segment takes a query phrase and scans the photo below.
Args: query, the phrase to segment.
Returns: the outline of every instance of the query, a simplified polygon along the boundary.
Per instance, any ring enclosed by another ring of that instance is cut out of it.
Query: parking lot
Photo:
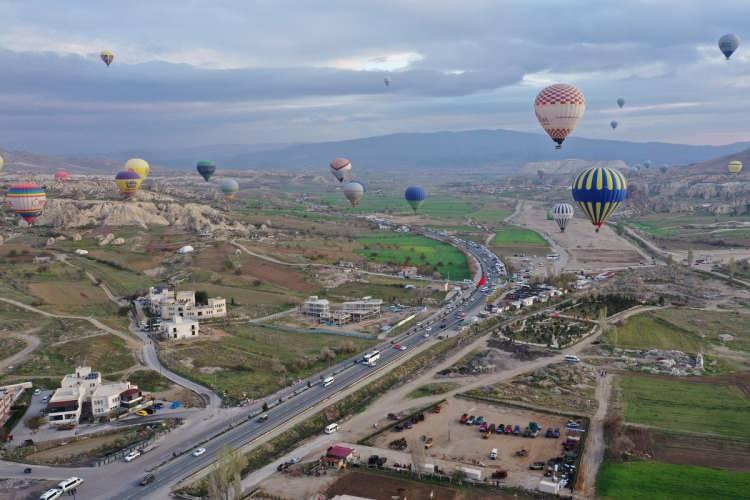
[[[544,471],[530,471],[529,466],[535,462],[545,462],[561,454],[561,444],[567,436],[565,426],[568,418],[533,411],[460,399],[452,398],[443,407],[440,414],[425,413],[425,420],[400,432],[390,431],[377,436],[374,446],[387,451],[392,441],[402,438],[407,440],[407,448],[401,453],[409,453],[423,463],[442,463],[460,465],[483,470],[483,477],[489,477],[493,471],[500,469],[509,472],[505,484],[526,488],[535,488]],[[490,424],[518,425],[522,431],[531,422],[536,422],[542,429],[536,438],[493,433],[484,439],[477,425],[460,424],[459,420],[464,413],[481,417]],[[548,428],[560,428],[560,437],[556,439],[543,437]],[[497,459],[491,460],[490,454],[493,449],[497,449]],[[527,450],[523,457],[515,455],[522,450]],[[430,438],[432,445],[425,449]]]

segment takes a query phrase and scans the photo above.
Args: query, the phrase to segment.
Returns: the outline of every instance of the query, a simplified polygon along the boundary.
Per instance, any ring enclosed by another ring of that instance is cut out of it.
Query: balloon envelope
[[[214,163],[210,161],[203,160],[198,162],[196,166],[196,169],[200,175],[204,178],[205,181],[209,181],[216,171],[216,167]]]
[[[230,201],[234,199],[235,195],[239,189],[238,183],[233,179],[222,179],[220,186],[220,191],[224,194],[227,201]]]
[[[103,62],[109,67],[112,62],[114,58],[114,54],[112,52],[105,50],[100,53],[100,57]]]
[[[126,170],[118,173],[115,177],[116,184],[121,194],[127,198],[132,198],[140,188],[143,180],[137,173],[133,171]]]
[[[621,97],[617,99],[617,103],[620,108],[622,108],[623,107],[625,103],[625,99]]]
[[[729,60],[732,54],[736,51],[740,44],[740,40],[738,36],[733,34],[725,34],[720,38],[718,42],[718,46],[720,50],[724,55],[727,61]]]
[[[64,170],[58,170],[54,175],[55,180],[61,182],[69,180],[70,176],[70,173]]]
[[[140,176],[142,180],[145,180],[148,176],[150,172],[150,167],[148,163],[144,160],[140,158],[133,158],[128,160],[125,164],[124,170],[129,171],[135,172]]]
[[[384,82],[387,87],[389,86],[391,81],[390,78],[386,77],[384,78]]]
[[[650,160],[646,160],[645,162],[644,160],[644,167],[648,169],[649,168],[651,167],[652,163]]]
[[[572,196],[579,206],[588,216],[593,224],[599,229],[604,223],[619,207],[626,197],[627,185],[625,177],[617,170],[604,167],[592,167],[578,174],[574,180],[572,188]]]
[[[574,210],[573,206],[567,203],[558,203],[554,205],[552,212],[552,217],[555,221],[562,232],[564,232],[567,226],[569,221],[573,218],[574,214]]]
[[[6,193],[6,201],[14,211],[31,225],[42,212],[46,204],[46,193],[43,187],[33,183],[19,184],[10,186]]]
[[[742,162],[737,160],[732,160],[734,161],[729,162],[728,167],[729,172],[733,174],[739,174],[740,172],[743,168],[743,164]]]
[[[357,182],[347,182],[343,187],[343,191],[345,196],[349,201],[353,208],[357,206],[362,198],[365,191],[364,187],[361,183]]]
[[[612,129],[616,129],[618,125],[618,122],[614,120],[611,123],[611,125]]]
[[[415,212],[422,206],[427,197],[427,194],[424,188],[417,186],[409,186],[406,190],[404,195],[405,199]]]
[[[585,99],[583,93],[574,86],[566,84],[555,84],[542,89],[535,99],[535,113],[540,124],[557,145],[559,149],[563,142],[574,129],[585,111]]]
[[[352,167],[351,163],[348,159],[344,158],[336,158],[330,162],[330,168],[333,175],[341,182],[347,177],[348,177]]]

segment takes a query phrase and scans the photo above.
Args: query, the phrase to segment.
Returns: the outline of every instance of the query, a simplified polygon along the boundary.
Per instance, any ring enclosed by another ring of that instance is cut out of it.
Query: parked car
[[[470,416],[466,413],[463,413],[459,420],[459,423],[464,424],[466,423],[469,417]]]
[[[32,473],[32,469],[31,467],[27,467],[24,469],[24,473],[27,474],[28,474]]]
[[[483,416],[478,416],[474,421],[474,425],[481,425],[484,421],[484,420]]]
[[[519,435],[521,434],[521,430],[519,425],[515,425],[515,426],[513,429],[513,434],[515,435]]]
[[[206,453],[207,450],[205,448],[201,447],[199,448],[198,448],[191,454],[195,457],[198,457]]]
[[[141,452],[137,450],[132,450],[126,455],[125,455],[124,459],[127,463],[132,461],[136,458],[141,455]]]
[[[136,413],[137,417],[138,416],[144,417],[149,415],[149,413],[147,411],[143,410],[138,410]]]
[[[472,415],[465,421],[466,425],[473,425],[476,417]]]
[[[560,436],[560,430],[559,428],[555,428],[553,431],[553,437],[555,438],[559,438]]]
[[[533,462],[529,467],[530,470],[543,470],[545,467],[545,462]]]
[[[41,392],[42,391],[38,388],[36,388],[33,393],[34,396],[35,394],[35,396],[40,394]]]
[[[504,424],[499,424],[496,428],[496,433],[499,434],[504,434],[505,430],[504,428]]]
[[[480,424],[479,429],[480,432],[486,432],[488,429],[488,424],[485,422],[484,422]]]

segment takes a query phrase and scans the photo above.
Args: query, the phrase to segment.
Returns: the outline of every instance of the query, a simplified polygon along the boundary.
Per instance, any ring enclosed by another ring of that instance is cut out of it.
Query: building
[[[15,395],[15,391],[4,389],[0,389],[0,425],[2,425],[7,421],[10,416],[11,410]]]
[[[170,320],[163,321],[162,326],[162,338],[167,339],[183,339],[197,337],[199,333],[199,322],[193,319],[176,316]]]
[[[383,300],[374,298],[367,296],[357,301],[351,301],[342,303],[340,309],[341,311],[350,315],[353,321],[360,321],[367,318],[376,316],[380,314]]]
[[[109,416],[121,407],[122,395],[135,389],[140,394],[137,387],[128,382],[102,383],[101,373],[92,371],[91,367],[77,367],[75,373],[66,375],[62,379],[60,388],[56,390],[47,403],[47,412],[48,420],[51,426],[77,425],[83,415],[90,414],[95,417]]]
[[[330,302],[326,299],[321,299],[317,296],[309,296],[302,305],[301,309],[303,314],[320,317],[327,316],[330,314]]]
[[[161,286],[150,287],[147,302],[149,310],[153,315],[159,316],[163,319],[170,319],[177,316],[195,319],[208,319],[225,317],[227,312],[226,299],[221,297],[209,298],[206,305],[196,303],[195,292],[191,290],[177,291]]]
[[[419,273],[417,267],[413,266],[402,266],[400,275],[404,278],[412,278],[417,277]]]

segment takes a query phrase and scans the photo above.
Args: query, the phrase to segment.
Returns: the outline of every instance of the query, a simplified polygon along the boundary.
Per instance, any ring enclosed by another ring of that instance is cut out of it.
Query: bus
[[[324,378],[322,383],[323,387],[327,387],[331,385],[334,381],[335,380],[333,376],[328,376]]]
[[[578,363],[580,360],[577,356],[573,355],[565,355],[564,358],[565,361],[569,363]]]
[[[374,351],[364,354],[363,359],[364,363],[368,365],[369,366],[375,366],[377,362],[380,358],[380,354],[378,350],[372,350]]]

